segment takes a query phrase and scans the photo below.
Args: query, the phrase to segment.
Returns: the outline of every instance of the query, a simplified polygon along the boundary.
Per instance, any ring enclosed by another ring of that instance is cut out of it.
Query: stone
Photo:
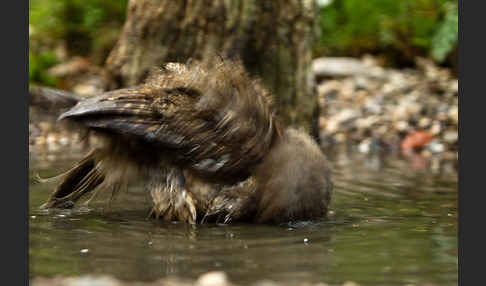
[[[224,272],[220,271],[214,271],[203,274],[199,277],[196,282],[196,286],[218,286],[229,285],[228,281],[227,276]]]

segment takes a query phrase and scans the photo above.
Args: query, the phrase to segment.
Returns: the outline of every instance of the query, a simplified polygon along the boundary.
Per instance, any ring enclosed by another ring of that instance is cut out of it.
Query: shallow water
[[[30,184],[30,232],[29,236],[30,276],[76,275],[89,274],[110,274],[120,279],[134,281],[150,281],[167,276],[194,278],[210,270],[224,270],[232,282],[246,284],[265,279],[281,282],[325,282],[333,284],[354,281],[362,285],[403,285],[409,283],[436,283],[442,285],[458,285],[457,208],[458,191],[457,184],[457,173],[454,169],[413,163],[394,157],[384,159],[360,156],[338,156],[333,158],[335,191],[329,218],[318,222],[305,222],[276,226],[241,224],[219,225],[190,225],[159,222],[146,218],[150,207],[147,196],[139,189],[130,189],[121,195],[109,209],[102,202],[93,201],[88,208],[63,211],[38,211],[39,207],[53,190],[55,183]],[[50,176],[69,168],[80,155],[67,151],[41,156],[31,153],[30,174],[38,172],[43,176]]]

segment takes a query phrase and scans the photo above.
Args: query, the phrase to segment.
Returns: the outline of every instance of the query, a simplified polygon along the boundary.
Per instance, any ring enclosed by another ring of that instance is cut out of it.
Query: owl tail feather
[[[102,161],[97,161],[96,157],[99,150],[95,149],[79,162],[71,169],[62,175],[64,175],[63,179],[58,185],[54,192],[51,194],[46,203],[40,206],[41,209],[54,208],[72,208],[77,200],[78,200],[84,195],[92,191],[104,181],[104,175],[102,171]]]

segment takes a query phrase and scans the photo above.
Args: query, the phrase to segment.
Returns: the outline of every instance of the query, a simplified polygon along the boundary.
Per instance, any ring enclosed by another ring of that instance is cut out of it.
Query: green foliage
[[[76,55],[89,56],[95,64],[102,64],[111,49],[116,42],[120,30],[124,22],[128,0],[29,0],[29,80],[34,81],[40,81],[45,84],[53,82],[44,75],[46,69],[52,64],[55,58],[54,54],[45,50],[52,51],[61,44],[65,43],[65,48],[68,56]]]
[[[49,68],[58,63],[56,56],[51,52],[46,52],[39,54],[35,54],[29,51],[29,82],[40,83],[49,86],[55,86],[56,82],[57,82],[55,78],[46,75],[45,71]]]
[[[434,36],[433,41],[431,54],[434,59],[440,62],[444,61],[448,54],[457,46],[458,36],[458,8],[457,3],[448,3],[445,6],[445,17],[440,26],[437,32]]]
[[[319,54],[360,56],[365,53],[383,53],[394,57],[399,61],[413,61],[415,56],[431,56],[439,62],[443,61],[457,44],[457,25],[458,21],[457,0],[409,0],[405,1],[387,0],[334,0],[327,6],[320,9],[321,39],[315,50]]]
[[[98,0],[30,0],[29,19],[29,23],[34,29],[36,34],[46,36],[52,40],[56,40],[68,38],[72,34],[82,34],[86,37],[92,39],[101,35],[104,29],[113,25],[119,26],[123,24],[125,17],[125,12],[128,0],[114,0],[110,1]]]

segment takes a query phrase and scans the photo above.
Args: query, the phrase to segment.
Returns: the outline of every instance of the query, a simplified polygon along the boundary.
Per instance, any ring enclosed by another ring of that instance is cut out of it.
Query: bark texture
[[[271,1],[249,0],[131,0],[127,9],[127,18],[117,44],[108,57],[105,67],[113,82],[112,88],[120,88],[138,84],[145,80],[151,69],[166,62],[185,62],[190,58],[204,60],[219,56],[240,58],[251,75],[262,78],[263,83],[275,96],[280,114],[288,124],[298,124],[310,131],[313,111],[316,105],[314,86],[311,68],[311,48],[316,35],[314,14],[318,10],[314,0],[285,0]]]

